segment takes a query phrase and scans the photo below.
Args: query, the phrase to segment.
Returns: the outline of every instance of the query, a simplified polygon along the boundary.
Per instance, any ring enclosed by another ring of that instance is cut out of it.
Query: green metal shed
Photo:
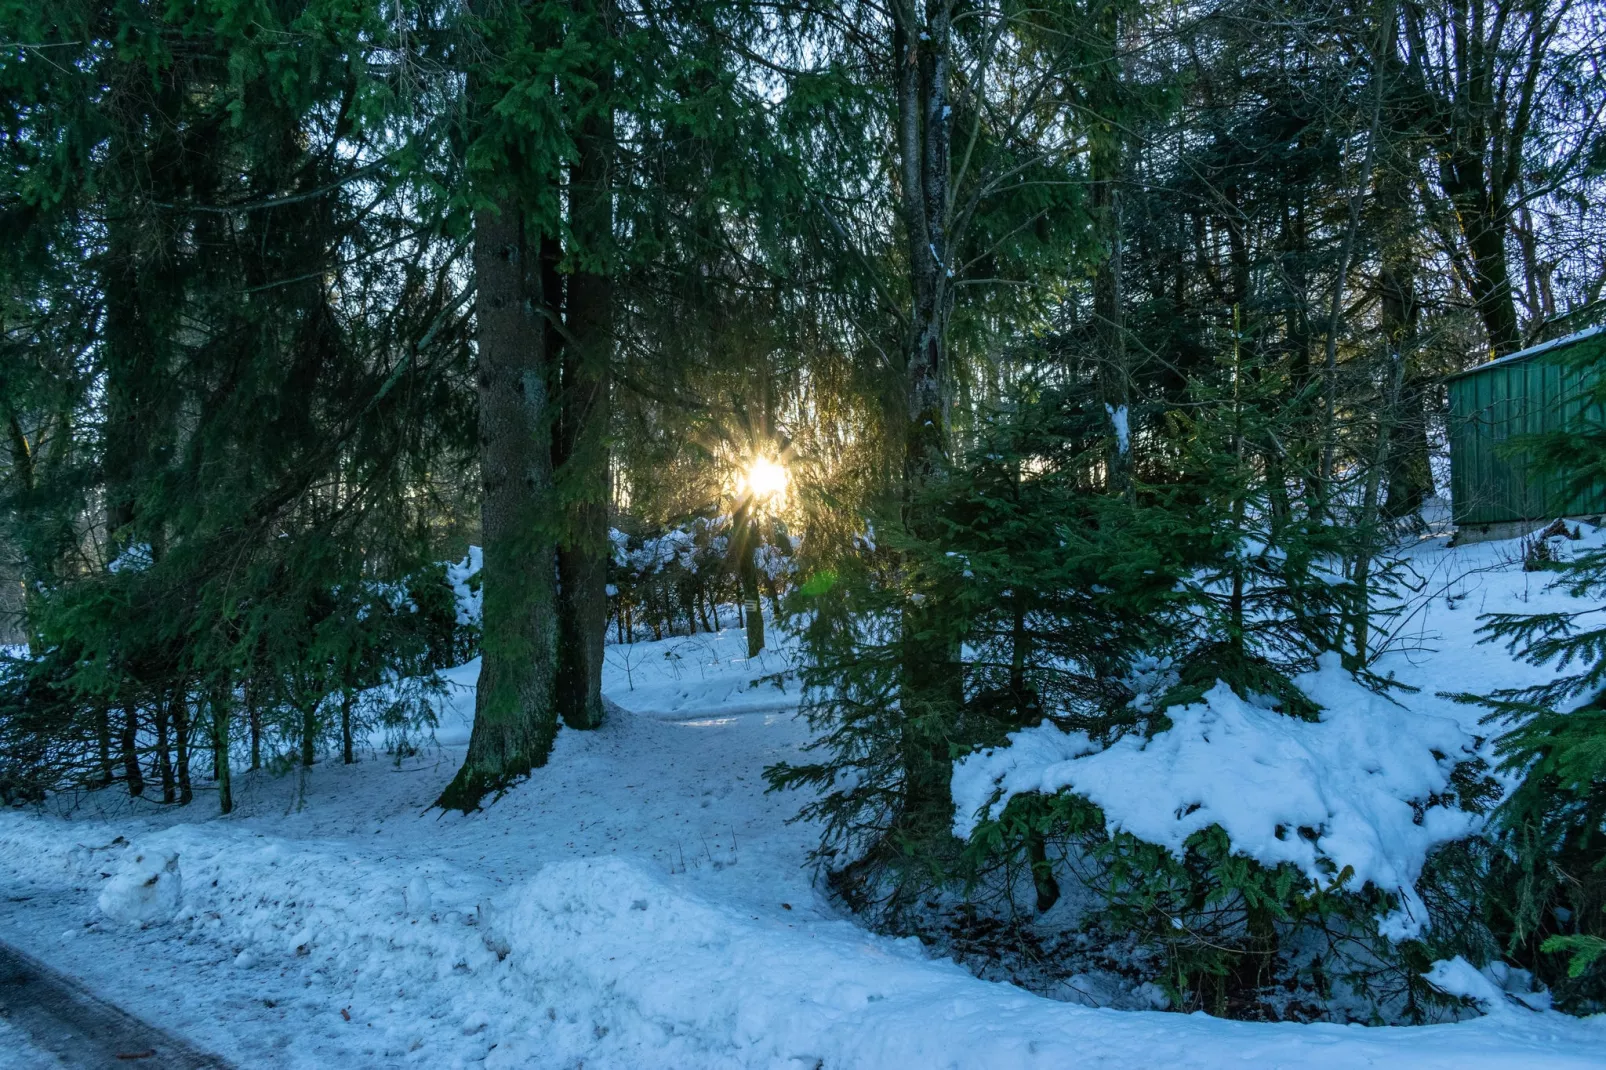
[[[1562,476],[1541,476],[1520,456],[1506,456],[1503,447],[1509,440],[1602,419],[1601,407],[1587,399],[1588,387],[1606,368],[1606,327],[1598,327],[1526,349],[1453,376],[1448,381],[1452,517],[1458,529],[1498,536],[1508,533],[1491,529],[1508,528],[1523,522],[1606,513],[1606,486],[1596,485],[1586,494],[1568,496]]]

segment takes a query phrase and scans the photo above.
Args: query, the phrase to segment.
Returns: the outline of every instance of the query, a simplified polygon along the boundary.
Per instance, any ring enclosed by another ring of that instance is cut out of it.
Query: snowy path
[[[614,1067],[624,1069],[722,1067],[863,1068],[1260,1067],[1600,1067],[1606,1022],[1513,1011],[1453,1026],[1404,1029],[1239,1023],[1198,1016],[1097,1010],[1050,1001],[927,958],[917,944],[868,935],[816,893],[802,864],[815,832],[786,822],[800,800],[763,793],[763,766],[796,754],[804,731],[784,710],[796,697],[767,682],[777,665],[745,666],[735,636],[640,645],[609,670],[608,694],[623,705],[596,734],[562,733],[551,764],[485,812],[468,818],[425,810],[459,764],[468,689],[442,719],[443,746],[397,764],[377,756],[350,767],[323,763],[305,775],[241,777],[236,815],[211,819],[206,795],[186,810],[120,803],[107,813],[63,819],[0,813],[0,937],[72,974],[134,1013],[249,1067]],[[141,929],[113,923],[96,909],[96,897],[135,850],[153,858],[176,854],[183,904],[174,921]]]

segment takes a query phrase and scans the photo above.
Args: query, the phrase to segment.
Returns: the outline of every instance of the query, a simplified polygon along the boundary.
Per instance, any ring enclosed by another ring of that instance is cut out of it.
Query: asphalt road
[[[34,1047],[50,1054],[56,1061],[48,1065],[97,1070],[116,1068],[144,1068],[154,1070],[232,1070],[230,1064],[132,1016],[89,992],[81,985],[13,947],[0,942],[0,1022],[24,1035]]]

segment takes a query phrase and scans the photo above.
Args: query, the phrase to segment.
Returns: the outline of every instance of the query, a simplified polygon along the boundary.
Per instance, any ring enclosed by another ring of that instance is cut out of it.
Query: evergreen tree
[[[351,592],[404,576],[432,551],[413,520],[427,471],[460,463],[464,338],[450,251],[433,242],[440,223],[418,178],[441,160],[427,121],[404,153],[396,140],[400,85],[370,58],[389,43],[387,25],[368,4],[334,2],[293,5],[238,22],[208,7],[80,4],[8,13],[8,35],[52,49],[49,63],[22,48],[5,67],[19,106],[9,113],[7,208],[50,235],[61,269],[23,261],[10,279],[42,287],[41,304],[70,310],[75,284],[99,296],[78,353],[7,397],[27,455],[55,457],[18,480],[19,532],[37,596],[30,610],[32,716],[58,718],[61,738],[77,740],[50,775],[57,781],[122,779],[138,795],[152,771],[165,801],[190,801],[192,755],[211,751],[217,780],[226,780],[233,690],[282,696],[302,714],[284,733],[308,760],[325,731],[322,697],[376,684],[389,668],[418,667],[398,633],[375,638],[354,676],[297,639],[309,628],[351,630],[366,608]]]

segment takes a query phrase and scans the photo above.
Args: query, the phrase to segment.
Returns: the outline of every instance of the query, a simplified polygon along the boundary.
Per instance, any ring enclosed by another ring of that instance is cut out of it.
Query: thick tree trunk
[[[614,124],[608,102],[611,97],[611,59],[603,48],[604,65],[593,73],[594,107],[578,132],[578,157],[570,172],[571,227],[576,245],[570,252],[576,267],[569,278],[566,296],[566,343],[563,349],[561,411],[555,443],[558,488],[564,505],[563,536],[558,549],[559,605],[558,704],[564,724],[581,729],[597,728],[602,722],[601,676],[607,615],[609,383],[614,334],[612,277]],[[594,20],[585,32],[604,39],[610,28],[611,2],[588,3]]]
[[[1462,188],[1451,195],[1461,224],[1471,268],[1465,281],[1488,338],[1491,356],[1498,358],[1521,348],[1521,333],[1517,317],[1505,241],[1509,223],[1502,210],[1491,202],[1491,195],[1482,188]]]
[[[437,802],[444,809],[476,810],[488,793],[499,792],[547,760],[557,728],[556,681],[557,630],[553,524],[556,512],[552,482],[549,383],[537,242],[531,240],[519,201],[506,195],[495,205],[476,212],[474,262],[477,281],[478,365],[484,563],[482,657],[471,740],[464,764]]]
[[[1382,514],[1389,520],[1398,521],[1419,515],[1423,505],[1435,492],[1430,460],[1429,409],[1432,395],[1427,382],[1415,376],[1408,364],[1406,374],[1408,378],[1402,385],[1399,418],[1393,426],[1388,457],[1388,490]]]
[[[1454,258],[1487,335],[1490,355],[1497,358],[1521,348],[1521,335],[1506,248],[1515,209],[1512,196],[1535,161],[1527,151],[1528,137],[1545,111],[1538,98],[1549,90],[1544,68],[1551,60],[1550,43],[1568,24],[1545,4],[1500,4],[1492,0],[1465,0],[1446,6],[1405,5],[1403,27],[1408,50],[1403,69],[1419,99],[1434,105],[1428,121],[1442,189],[1449,199],[1462,240]]]

